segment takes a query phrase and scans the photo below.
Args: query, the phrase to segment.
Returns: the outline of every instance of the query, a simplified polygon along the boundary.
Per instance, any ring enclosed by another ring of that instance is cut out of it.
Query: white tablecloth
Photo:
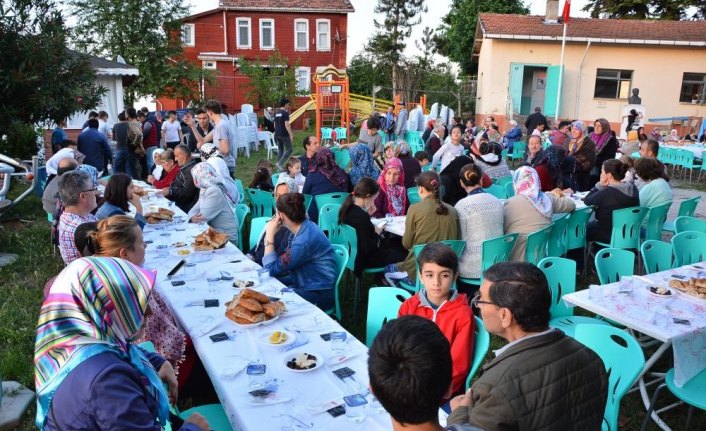
[[[612,320],[663,342],[672,342],[674,357],[675,382],[679,387],[706,368],[706,301],[678,292],[672,299],[664,299],[648,293],[648,284],[638,278],[633,278],[631,289],[633,293],[628,295],[618,293],[620,282],[600,286],[606,294],[591,298],[588,289],[562,296],[568,305],[575,305]],[[706,277],[706,265],[702,263],[700,268],[688,266],[649,275],[644,277],[662,285],[667,285],[673,274],[702,278]],[[690,321],[689,325],[671,323],[671,318],[683,318]],[[659,316],[658,312],[667,312]]]
[[[170,307],[178,322],[188,333],[212,381],[233,428],[237,430],[261,430],[300,429],[290,415],[317,430],[391,430],[391,423],[388,413],[374,409],[369,403],[366,409],[367,418],[357,425],[349,421],[345,415],[334,418],[327,413],[312,414],[309,406],[331,400],[342,402],[342,396],[357,392],[365,392],[368,386],[367,365],[367,348],[349,333],[346,351],[351,358],[337,365],[331,365],[328,361],[335,356],[328,342],[323,341],[319,334],[345,330],[327,315],[295,294],[281,291],[284,286],[273,277],[259,284],[257,271],[260,267],[251,261],[238,249],[230,243],[222,250],[179,256],[172,250],[169,256],[159,258],[156,245],[173,244],[180,240],[191,245],[194,236],[205,230],[206,226],[183,223],[159,231],[150,225],[145,226],[145,238],[152,243],[147,247],[146,267],[157,270],[157,290]],[[272,296],[283,298],[292,315],[284,315],[267,325],[245,328],[238,326],[224,316],[226,304],[239,290],[232,287],[233,281],[220,281],[211,286],[206,278],[219,275],[220,271],[225,271],[237,279],[258,281],[255,289]],[[249,380],[244,369],[249,361],[267,364],[267,378],[279,382],[279,393],[291,401],[268,405],[253,405],[249,393]],[[280,349],[266,345],[257,340],[279,329],[295,330],[302,329],[299,335],[308,338],[308,343],[285,354]],[[308,373],[295,373],[285,368],[285,362],[295,352],[316,353],[328,359],[324,366]],[[186,285],[174,287],[165,275],[183,258],[196,265],[178,273],[176,279],[185,279]],[[354,370],[356,383],[347,378],[348,384],[344,384],[331,371],[345,366]],[[218,298],[219,307],[187,306],[187,302]],[[213,343],[208,336],[225,331],[232,336],[231,340]],[[144,204],[167,206],[167,202],[163,197]],[[169,207],[179,215],[184,215],[177,207]]]

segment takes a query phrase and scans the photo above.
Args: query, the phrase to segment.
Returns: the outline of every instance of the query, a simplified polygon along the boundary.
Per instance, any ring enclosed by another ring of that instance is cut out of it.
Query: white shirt
[[[179,135],[179,131],[181,127],[179,122],[175,120],[173,123],[168,121],[163,123],[163,131],[165,132],[166,142],[176,142],[180,141]]]

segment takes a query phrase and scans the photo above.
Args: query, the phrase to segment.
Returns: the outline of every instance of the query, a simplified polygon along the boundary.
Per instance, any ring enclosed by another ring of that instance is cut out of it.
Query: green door
[[[560,91],[559,86],[559,78],[562,70],[561,66],[549,66],[547,69],[547,73],[544,108],[544,115],[556,117],[557,115],[557,109],[556,102],[558,91]]]
[[[512,113],[520,113],[522,105],[521,100],[522,102],[523,77],[524,73],[524,64],[511,63],[510,82],[509,91],[512,103]]]

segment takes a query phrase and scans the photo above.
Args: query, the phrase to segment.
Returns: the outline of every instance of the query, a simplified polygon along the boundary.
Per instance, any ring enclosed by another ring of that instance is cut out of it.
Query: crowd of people
[[[420,290],[400,307],[399,318],[383,327],[370,350],[370,387],[397,424],[435,425],[439,405],[452,410],[449,429],[520,429],[599,428],[606,399],[606,372],[595,353],[548,326],[550,297],[545,277],[536,266],[525,263],[526,236],[551,224],[554,214],[575,211],[574,192],[588,192],[583,202],[595,208],[595,219],[588,224],[587,240],[609,242],[614,210],[640,205],[650,207],[672,202],[672,190],[663,164],[658,160],[659,142],[647,137],[638,145],[639,159],[620,153],[618,142],[606,118],[587,126],[581,121],[562,121],[552,128],[539,109],[527,118],[526,135],[514,120],[503,134],[491,115],[477,128],[473,119],[439,118],[425,122],[416,110],[371,116],[358,137],[332,149],[313,136],[305,137],[296,157],[286,98],[277,112],[267,112],[280,150],[276,164],[264,159],[256,165],[249,187],[274,194],[275,210],[248,256],[303,298],[325,311],[335,308],[336,259],[330,238],[318,225],[319,209],[314,198],[307,207],[307,198],[336,192],[347,195],[336,218],[355,231],[358,247],[353,273],[360,278],[365,269],[384,268],[375,282],[405,287],[416,284]],[[44,209],[54,217],[57,242],[67,268],[47,283],[37,336],[38,422],[48,429],[64,429],[68,423],[134,424],[136,428],[169,420],[165,407],[177,394],[198,359],[190,341],[154,288],[154,274],[145,270],[144,211],[135,179],[143,179],[186,214],[188,223],[204,223],[227,235],[232,244],[242,244],[235,208],[243,199],[233,178],[236,167],[234,140],[219,102],[212,100],[183,120],[186,132],[171,111],[162,124],[158,116],[128,108],[112,128],[91,117],[77,143],[57,138],[56,154],[47,162],[49,177],[43,196]],[[508,341],[468,392],[464,393],[474,342],[473,308],[479,311],[486,329]],[[482,242],[509,233],[519,234],[509,260],[481,273]],[[405,216],[403,236],[393,235],[372,219]],[[513,196],[502,200],[487,191],[494,181],[511,181]],[[407,129],[420,133],[424,149],[414,153],[404,138]],[[523,143],[527,148],[517,168],[511,170],[507,159]],[[183,430],[209,429],[198,414],[181,426]],[[567,396],[567,374],[571,374],[571,390],[583,394],[581,407]],[[135,400],[120,411],[105,410],[117,398]],[[441,241],[462,240],[466,248],[459,255]],[[139,341],[152,341],[157,353],[148,353],[134,346]],[[348,151],[351,161],[343,167],[336,160],[335,151]],[[69,401],[76,392],[93,410]],[[88,386],[77,375],[91,375],[96,383]],[[552,388],[540,391],[530,390],[538,381]],[[114,154],[107,144],[108,135],[118,143]],[[113,163],[113,174],[104,182],[107,163]],[[481,279],[482,285],[466,284],[461,279]],[[115,390],[119,381],[130,382]]]

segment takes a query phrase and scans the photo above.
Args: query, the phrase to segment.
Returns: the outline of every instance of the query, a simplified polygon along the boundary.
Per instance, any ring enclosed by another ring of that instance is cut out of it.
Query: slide
[[[290,114],[290,123],[292,123],[298,119],[305,111],[315,110],[316,106],[314,95],[311,95],[311,100],[307,102]]]

